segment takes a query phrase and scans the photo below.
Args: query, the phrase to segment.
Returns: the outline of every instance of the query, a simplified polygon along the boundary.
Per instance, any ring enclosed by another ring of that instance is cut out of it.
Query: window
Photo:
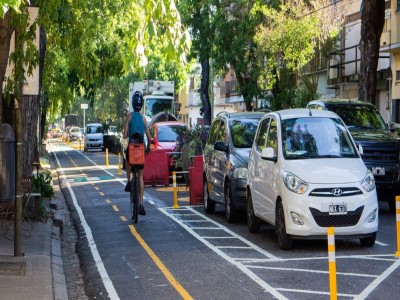
[[[400,70],[396,70],[396,81],[400,81]]]
[[[225,144],[228,144],[228,138],[226,122],[223,120],[221,120],[221,122],[220,129],[219,129],[217,141],[221,141]]]
[[[259,131],[258,129],[256,140],[257,150],[261,152],[264,149],[265,145],[268,127],[270,120],[269,118],[265,119],[264,119],[259,126]]]
[[[217,138],[218,130],[220,121],[219,120],[215,120],[212,125],[210,131],[210,132],[208,140],[208,144],[209,144],[213,145],[215,142]]]
[[[277,131],[277,127],[276,120],[272,119],[270,125],[268,133],[267,146],[267,147],[271,147],[274,149],[275,155],[277,155],[278,147],[277,148],[278,143],[277,138],[278,138]]]
[[[397,11],[400,11],[400,0],[397,0]]]

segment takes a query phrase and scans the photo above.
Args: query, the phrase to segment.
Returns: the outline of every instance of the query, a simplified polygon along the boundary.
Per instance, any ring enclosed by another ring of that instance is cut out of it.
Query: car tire
[[[214,213],[215,211],[215,203],[214,201],[210,199],[207,186],[207,181],[205,177],[203,180],[203,189],[204,205],[204,209],[206,213]]]
[[[376,232],[372,234],[374,235],[365,238],[361,238],[360,241],[361,245],[364,247],[370,247],[374,246],[376,239],[376,233]]]
[[[246,209],[247,217],[247,222],[248,228],[250,233],[257,233],[260,231],[261,223],[260,219],[259,219],[255,216],[254,211],[251,193],[249,192],[248,191],[247,200],[247,211]]]
[[[231,189],[230,184],[228,181],[226,184],[224,196],[225,200],[225,217],[227,222],[231,223],[236,221],[238,216],[238,212],[234,206],[233,201],[232,193]]]
[[[283,206],[281,201],[280,200],[277,204],[276,216],[275,225],[275,231],[277,235],[278,245],[279,248],[283,250],[288,250],[292,248],[293,246],[293,241],[286,232],[285,218]]]

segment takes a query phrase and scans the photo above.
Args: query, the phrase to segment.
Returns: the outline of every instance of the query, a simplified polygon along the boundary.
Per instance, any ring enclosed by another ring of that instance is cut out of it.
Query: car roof
[[[91,126],[102,126],[102,124],[100,123],[90,123],[86,125],[86,127]]]
[[[289,109],[281,110],[273,112],[267,114],[264,118],[272,115],[279,116],[279,118],[283,120],[285,119],[289,119],[303,117],[321,117],[336,118],[340,118],[334,112],[322,110],[315,109],[301,108],[298,108],[294,109]]]
[[[186,124],[178,121],[166,121],[162,122],[158,122],[153,124],[153,125],[162,126],[186,126]]]
[[[329,106],[334,105],[352,105],[367,106],[376,107],[371,103],[353,99],[317,99],[319,100],[314,100],[309,102],[308,105],[317,103],[325,105],[329,107]]]
[[[259,119],[263,117],[266,113],[267,112],[234,112],[230,113],[224,111],[217,114],[217,118],[219,116],[225,116],[230,119]]]

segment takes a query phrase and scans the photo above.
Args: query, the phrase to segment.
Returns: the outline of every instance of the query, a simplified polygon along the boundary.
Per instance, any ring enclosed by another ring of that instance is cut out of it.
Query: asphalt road
[[[84,153],[58,141],[53,141],[52,146],[58,162],[62,188],[78,234],[77,250],[82,268],[86,294],[91,299],[233,299],[329,299],[330,295],[327,241],[296,241],[293,250],[283,251],[278,248],[273,228],[264,224],[259,234],[250,234],[247,229],[245,217],[234,224],[225,223],[222,207],[217,206],[215,214],[205,215],[202,206],[189,206],[189,193],[184,184],[178,187],[179,210],[173,208],[173,188],[160,186],[145,188],[145,200],[146,216],[139,216],[139,222],[133,225],[129,218],[129,195],[123,191],[126,180],[126,174],[118,175],[118,156],[110,153],[107,166],[104,152]],[[371,248],[362,248],[358,240],[336,241],[336,277],[338,299],[396,299],[400,291],[400,259],[393,255],[397,251],[395,215],[390,213],[386,203],[380,203],[380,224],[376,245]]]

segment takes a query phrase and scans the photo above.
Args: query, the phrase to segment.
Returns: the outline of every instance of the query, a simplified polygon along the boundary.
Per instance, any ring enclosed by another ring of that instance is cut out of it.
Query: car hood
[[[367,173],[367,168],[361,159],[350,158],[326,159],[321,158],[321,159],[291,160],[285,160],[285,167],[283,171],[288,171],[299,177],[304,181],[308,183],[321,184],[342,184],[362,181],[365,177]]]
[[[350,130],[352,136],[354,140],[358,143],[362,144],[370,142],[373,143],[378,143],[376,142],[385,143],[398,143],[393,137],[390,133],[384,131],[376,130]]]
[[[234,148],[231,153],[230,155],[230,159],[232,163],[236,168],[239,167],[243,167],[247,168],[248,164],[248,161],[251,148]]]

